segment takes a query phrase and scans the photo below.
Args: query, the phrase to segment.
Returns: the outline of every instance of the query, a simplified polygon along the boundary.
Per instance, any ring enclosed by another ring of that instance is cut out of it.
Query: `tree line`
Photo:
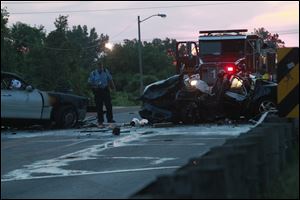
[[[93,101],[93,96],[87,84],[87,79],[91,71],[96,68],[97,62],[103,53],[106,55],[104,59],[106,66],[113,76],[117,91],[111,95],[114,105],[134,105],[140,103],[134,99],[139,98],[139,81],[138,42],[136,39],[130,40],[124,40],[123,43],[115,44],[112,52],[104,46],[109,40],[109,36],[103,33],[98,34],[95,28],[90,29],[85,25],[78,25],[70,28],[68,22],[68,16],[60,15],[54,21],[55,29],[48,34],[42,25],[33,27],[22,22],[18,22],[8,27],[9,14],[5,8],[1,10],[1,67],[2,71],[7,71],[19,74],[26,80],[31,83],[38,89],[50,91],[58,91],[70,89],[76,94],[87,96]],[[142,42],[143,61],[144,85],[166,78],[175,73],[175,67],[173,64],[174,57],[169,55],[168,51],[175,48],[176,40],[167,38],[163,40],[159,39],[155,39],[151,42]]]

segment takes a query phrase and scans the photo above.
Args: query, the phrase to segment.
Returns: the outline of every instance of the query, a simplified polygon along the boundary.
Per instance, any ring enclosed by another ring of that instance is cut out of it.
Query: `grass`
[[[140,101],[135,99],[136,98],[138,98],[133,96],[132,95],[125,92],[115,92],[111,94],[112,100],[113,107],[114,106],[135,106],[140,105]]]

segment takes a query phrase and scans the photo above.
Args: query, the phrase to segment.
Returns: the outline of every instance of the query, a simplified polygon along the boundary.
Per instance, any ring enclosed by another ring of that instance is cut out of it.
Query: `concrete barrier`
[[[200,157],[190,159],[188,163],[180,168],[172,175],[159,177],[153,182],[140,191],[133,195],[131,198],[139,198],[146,199],[187,198],[210,199],[220,198],[231,199],[255,199],[262,198],[267,189],[270,187],[272,182],[280,173],[285,167],[291,156],[293,149],[298,141],[298,124],[289,119],[272,116],[267,116],[262,122],[247,132],[235,138],[227,139],[225,143],[221,146],[215,147]]]

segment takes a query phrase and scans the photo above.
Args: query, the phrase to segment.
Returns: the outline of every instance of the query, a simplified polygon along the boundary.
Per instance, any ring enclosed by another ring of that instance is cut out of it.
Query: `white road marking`
[[[167,144],[161,143],[155,144],[151,143],[153,144],[148,144],[144,143],[140,144],[131,143],[126,146],[193,146],[191,145],[200,146],[206,145],[206,143],[189,143],[187,144],[188,143],[174,144],[169,144],[165,143]]]
[[[50,178],[69,177],[78,176],[88,175],[107,174],[115,173],[134,172],[147,171],[154,170],[173,169],[179,168],[181,166],[166,166],[162,167],[155,167],[141,168],[131,169],[115,170],[96,172],[88,172],[80,174],[62,175],[57,175],[43,176],[27,177],[22,178],[22,177],[17,178],[5,179],[1,179],[1,182],[17,181],[24,180],[43,179]]]
[[[201,138],[197,137],[191,137],[189,138],[180,138],[179,140],[181,141],[185,140],[189,141],[200,140],[224,140],[228,138],[229,137],[214,137],[216,138],[211,137],[207,138],[209,137],[206,138],[206,137]],[[176,138],[163,138],[159,139],[147,139],[147,141],[163,141],[168,140],[173,141],[177,140]]]
[[[258,120],[254,126],[255,127],[261,124],[269,113],[269,111],[268,111],[264,113],[263,113],[259,120]]]
[[[64,147],[62,148],[67,147],[73,146],[84,142],[90,141],[88,140],[82,140],[84,141],[80,141],[66,145],[62,146]]]
[[[162,158],[155,160],[150,163],[150,164],[155,165],[157,165],[167,161],[174,160],[176,159],[174,158]]]
[[[144,141],[150,137],[162,135],[181,135],[185,134],[190,136],[191,135],[195,135],[199,136],[203,135],[216,136],[224,135],[231,136],[238,136],[242,132],[247,131],[252,127],[248,125],[244,126],[236,126],[229,125],[225,126],[184,126],[169,128],[142,128],[138,130],[134,130],[127,134],[123,134],[119,137],[113,137],[113,140],[98,145],[94,145],[88,148],[83,149],[72,153],[66,154],[56,158],[45,160],[37,161],[29,165],[22,166],[23,168],[14,170],[8,173],[1,177],[1,181],[27,179],[33,179],[38,177],[31,175],[35,173],[53,174],[49,176],[39,176],[42,177],[53,177],[66,176],[81,175],[99,173],[99,172],[79,170],[70,170],[64,169],[61,167],[69,165],[70,162],[87,160],[98,159],[99,157],[99,152],[103,151],[110,148],[119,147],[126,145],[132,145],[126,143],[136,140]],[[177,158],[158,158],[149,164],[159,164]],[[69,144],[74,145],[84,141],[80,141],[77,143]],[[60,134],[64,131],[60,132],[52,135]],[[146,132],[147,130],[149,134],[142,134]],[[104,134],[111,136],[111,133]],[[120,172],[124,172],[123,170],[119,170]],[[111,172],[113,171],[108,171],[104,173]],[[116,170],[112,172],[119,172]],[[152,168],[145,168],[148,169],[154,169]]]
[[[132,160],[136,159],[143,160],[154,160],[149,164],[155,165],[160,164],[164,162],[179,159],[177,158],[169,158],[153,157],[137,157],[139,156],[135,157],[133,155],[133,157],[117,156],[110,156],[100,155],[103,156],[102,159],[125,159]]]
[[[23,168],[14,170],[4,175],[0,180],[23,179],[28,179],[33,178],[32,174],[37,173],[41,173],[52,174],[56,176],[61,175],[66,176],[70,175],[79,174],[94,173],[93,171],[75,170],[68,170],[61,167],[68,166],[70,162],[88,160],[96,159],[99,158],[99,152],[103,151],[110,148],[124,146],[128,142],[135,140],[141,137],[149,137],[146,135],[144,136],[139,133],[134,133],[136,134],[131,134],[127,136],[116,139],[112,141],[106,142],[104,144],[96,145],[71,153],[63,155],[59,157],[52,159],[37,161],[31,164],[23,166]],[[164,160],[160,160],[156,163],[161,164],[162,162],[175,158],[158,158]]]
[[[29,142],[34,143],[45,143],[45,142],[49,143],[54,142],[54,143],[63,142],[78,142],[79,140],[82,141],[89,141],[100,140],[98,139],[95,138],[91,139],[67,139],[51,140],[32,140]]]

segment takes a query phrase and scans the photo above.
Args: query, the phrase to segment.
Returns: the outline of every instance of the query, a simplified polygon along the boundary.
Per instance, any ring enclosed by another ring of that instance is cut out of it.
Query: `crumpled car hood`
[[[179,82],[179,75],[174,75],[164,80],[158,81],[151,84],[146,87],[142,96],[141,97],[142,100],[146,100],[144,99],[151,100],[156,99],[163,96],[167,93],[175,89],[177,90]]]

